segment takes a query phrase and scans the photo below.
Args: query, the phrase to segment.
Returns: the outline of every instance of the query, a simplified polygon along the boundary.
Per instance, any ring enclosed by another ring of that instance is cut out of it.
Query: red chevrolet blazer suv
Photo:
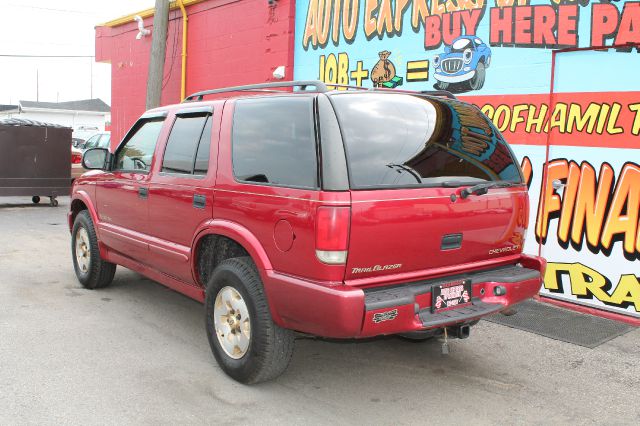
[[[295,331],[332,338],[359,338],[396,334],[419,341],[434,336],[468,337],[470,327],[484,316],[511,309],[512,305],[537,295],[546,264],[543,259],[522,253],[530,205],[521,169],[499,131],[475,106],[457,100],[447,92],[413,92],[335,87],[316,81],[259,84],[198,92],[180,104],[149,110],[138,120],[113,152],[99,148],[86,150],[82,163],[89,171],[75,181],[68,220],[72,238],[72,258],[78,280],[88,290],[108,286],[119,264],[205,304],[205,325],[211,349],[221,368],[238,382],[255,383],[275,378],[285,370],[293,354]]]

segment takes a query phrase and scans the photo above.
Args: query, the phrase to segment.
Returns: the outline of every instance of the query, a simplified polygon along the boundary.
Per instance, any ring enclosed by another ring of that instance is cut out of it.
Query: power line
[[[0,54],[0,57],[4,57],[27,58],[95,58],[95,55],[38,55],[16,54]]]

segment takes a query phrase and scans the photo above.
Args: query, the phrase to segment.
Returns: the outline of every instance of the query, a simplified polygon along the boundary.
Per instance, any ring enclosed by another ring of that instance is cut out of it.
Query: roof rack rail
[[[207,90],[197,92],[186,97],[183,102],[196,101],[202,100],[205,95],[224,93],[239,91],[269,91],[264,89],[292,87],[300,87],[303,91],[309,86],[315,87],[315,92],[327,92],[329,90],[324,82],[316,80],[306,80],[304,81],[295,81],[275,82],[238,86]]]
[[[451,92],[443,90],[425,91],[412,91],[400,89],[380,88],[369,88],[358,86],[328,83],[317,80],[303,80],[297,81],[273,82],[239,86],[235,86],[224,88],[206,90],[194,93],[186,97],[183,102],[200,101],[207,95],[233,92],[240,91],[267,92],[279,92],[276,88],[290,88],[298,87],[305,91],[310,86],[315,88],[314,92],[323,93],[340,88],[367,91],[393,91],[411,93],[416,93],[444,97],[452,99],[458,99]]]
[[[374,90],[374,88],[370,88],[359,86],[340,84],[336,84],[328,82],[324,83],[328,89],[329,90],[335,90],[335,88],[341,88],[359,90],[367,91]]]

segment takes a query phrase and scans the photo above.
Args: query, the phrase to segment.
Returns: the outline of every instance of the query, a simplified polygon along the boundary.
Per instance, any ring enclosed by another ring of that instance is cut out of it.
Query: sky
[[[82,55],[93,56],[95,52],[95,25],[155,6],[155,0],[0,0],[0,104],[16,104],[20,100],[56,102],[94,98],[100,98],[110,105],[111,99],[111,76],[109,64],[95,63],[93,58],[20,58],[6,55]]]

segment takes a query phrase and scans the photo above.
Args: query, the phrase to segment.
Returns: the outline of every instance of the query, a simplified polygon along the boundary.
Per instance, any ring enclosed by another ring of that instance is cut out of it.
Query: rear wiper
[[[413,169],[403,164],[387,164],[386,166],[392,169],[394,169],[398,171],[399,174],[402,171],[406,172],[410,174],[415,178],[418,183],[422,183],[422,179],[420,175]]]
[[[460,193],[460,197],[464,199],[473,194],[478,195],[482,195],[487,193],[489,189],[494,188],[499,188],[510,187],[519,185],[519,183],[506,181],[492,181],[494,182],[489,182],[477,184],[471,187],[463,189]]]

